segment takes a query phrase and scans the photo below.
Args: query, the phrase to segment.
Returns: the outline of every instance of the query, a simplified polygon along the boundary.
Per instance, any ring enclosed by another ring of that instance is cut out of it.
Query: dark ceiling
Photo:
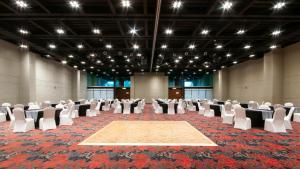
[[[123,75],[140,71],[165,72],[171,75],[186,74],[199,74],[216,70],[233,65],[234,60],[238,63],[251,59],[256,59],[262,57],[264,53],[270,51],[270,45],[276,44],[279,48],[300,41],[300,0],[285,0],[286,6],[276,11],[273,7],[279,0],[232,0],[232,9],[224,11],[221,7],[225,0],[181,0],[182,4],[181,8],[174,10],[172,6],[173,0],[130,0],[131,6],[127,8],[122,7],[122,0],[78,0],[81,8],[75,9],[70,7],[67,0],[24,0],[30,7],[22,9],[18,7],[15,0],[0,0],[0,38],[18,44],[27,44],[30,50],[40,53],[44,57],[60,61],[66,60],[68,65],[96,74]],[[129,31],[134,27],[138,30],[136,35],[132,36]],[[56,28],[61,28],[66,32],[62,35],[57,34]],[[169,35],[164,34],[167,28],[173,29],[173,34]],[[272,37],[273,30],[281,30],[281,34]],[[101,34],[95,34],[91,31],[95,28],[101,29]],[[31,33],[23,35],[18,32],[21,28]],[[245,33],[241,35],[236,34],[239,29],[244,29]],[[206,36],[200,33],[205,29],[210,30]],[[57,49],[50,49],[48,44],[55,44]],[[195,49],[188,49],[190,44],[195,44]],[[138,50],[133,49],[134,44],[140,45]],[[111,50],[106,48],[106,44],[112,44]],[[244,49],[244,45],[251,45],[251,49]],[[84,45],[82,49],[77,48],[78,43]],[[168,45],[166,49],[160,48],[164,44]],[[222,45],[222,49],[217,49],[216,45]],[[157,23],[157,32],[154,30]],[[74,58],[68,58],[71,54]],[[250,58],[252,54],[256,56]]]

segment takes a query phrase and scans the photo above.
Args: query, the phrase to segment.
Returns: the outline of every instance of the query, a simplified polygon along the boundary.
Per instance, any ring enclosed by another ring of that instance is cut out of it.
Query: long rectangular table
[[[221,107],[222,109],[221,105],[217,104],[210,104],[210,108],[214,110],[215,114],[215,116],[221,116]],[[198,102],[193,102],[193,105],[196,106],[196,111],[200,111],[199,110]]]
[[[34,119],[35,127],[35,128],[39,128],[39,122],[41,118],[43,118],[44,111],[41,109],[39,110],[28,110],[24,112],[26,117],[28,118],[32,118]],[[64,109],[56,109],[55,112],[55,119],[56,125],[59,125],[60,119],[60,112]]]

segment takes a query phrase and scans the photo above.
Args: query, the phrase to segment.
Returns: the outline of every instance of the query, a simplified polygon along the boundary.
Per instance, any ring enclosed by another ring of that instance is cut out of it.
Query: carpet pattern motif
[[[111,112],[104,112],[97,117],[82,117],[75,119],[73,126],[60,126],[55,130],[50,130],[45,132],[38,130],[31,131],[26,133],[14,133],[8,129],[9,122],[0,123],[0,168],[88,168],[234,168],[256,169],[267,168],[276,168],[295,169],[300,168],[300,123],[292,123],[294,129],[285,134],[278,134],[272,133],[256,128],[246,131],[234,129],[232,125],[222,124],[220,117],[207,118],[194,112],[189,112],[182,115],[174,115],[154,114],[151,105],[146,105],[145,109],[143,114],[133,114],[129,115],[115,114]],[[152,120],[163,121],[168,120],[187,121],[217,144],[217,147],[193,147],[177,146],[173,147],[161,146],[156,147],[152,146],[79,146],[78,144],[89,136],[114,120]]]

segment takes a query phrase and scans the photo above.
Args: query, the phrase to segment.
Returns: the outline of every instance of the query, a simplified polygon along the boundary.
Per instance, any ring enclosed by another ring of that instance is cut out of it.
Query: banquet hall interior
[[[295,0],[47,0],[0,0],[0,168],[104,168],[180,168],[256,169],[261,168],[272,169],[300,169],[300,1]]]

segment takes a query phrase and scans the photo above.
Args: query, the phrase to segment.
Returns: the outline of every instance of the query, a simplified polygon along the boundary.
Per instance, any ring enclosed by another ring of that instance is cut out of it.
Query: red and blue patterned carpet
[[[146,105],[144,114],[134,114],[130,115],[112,114],[111,112],[103,113],[96,118],[83,117],[77,118],[72,126],[61,126],[57,129],[44,132],[37,130],[24,133],[14,133],[8,129],[9,122],[0,123],[0,168],[66,168],[70,169],[81,168],[166,168],[223,168],[228,169],[235,168],[254,169],[271,168],[300,169],[300,123],[293,123],[294,130],[290,131],[285,134],[275,134],[267,132],[262,129],[253,129],[246,131],[235,129],[230,125],[221,124],[221,117],[207,118],[192,112],[182,115],[160,115],[154,114],[150,105]],[[187,121],[220,146],[217,147],[167,147],[123,146],[78,146],[77,144],[109,123],[114,120],[183,120]]]

